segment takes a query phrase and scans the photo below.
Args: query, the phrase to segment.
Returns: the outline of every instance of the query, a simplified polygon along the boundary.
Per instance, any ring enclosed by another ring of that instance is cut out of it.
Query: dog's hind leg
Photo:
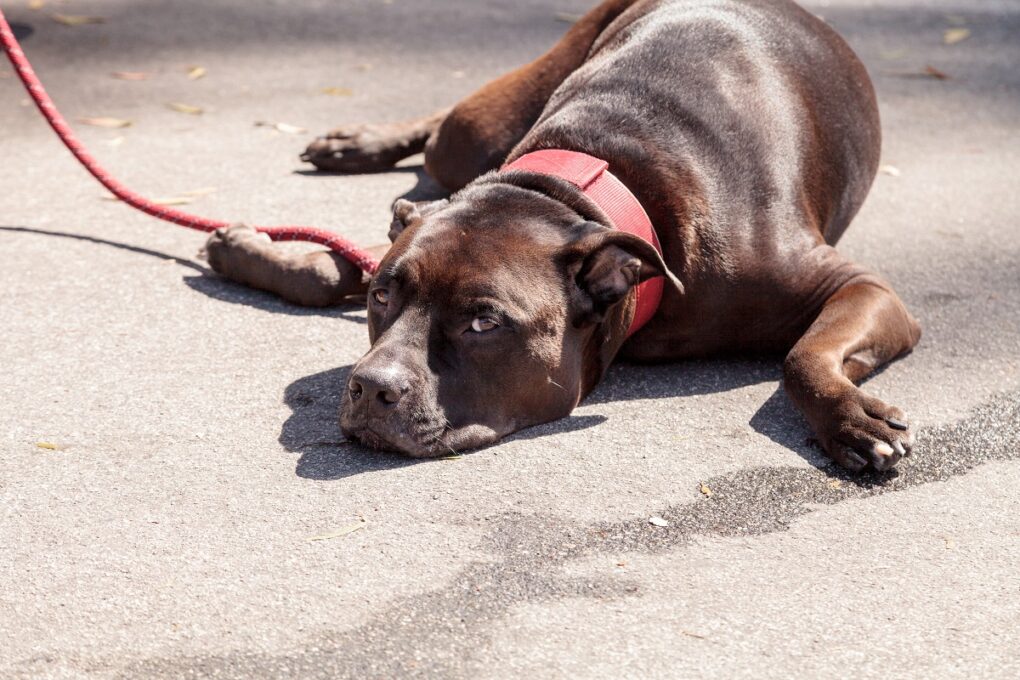
[[[862,273],[843,284],[824,304],[819,315],[789,353],[785,363],[785,387],[791,398],[802,410],[829,456],[848,469],[859,470],[869,465],[876,470],[890,469],[904,454],[908,456],[915,437],[902,411],[863,392],[856,384],[876,369],[913,348],[920,338],[921,328],[889,285],[874,275]]]
[[[438,182],[451,191],[457,190],[485,172],[499,167],[512,149],[534,125],[552,94],[566,78],[586,60],[594,43],[611,23],[638,0],[606,0],[579,19],[552,49],[534,61],[487,84],[452,108],[418,120],[386,125],[359,125],[338,128],[312,143],[301,157],[324,171],[365,172],[387,169],[403,158],[425,150],[425,169]]]
[[[608,26],[639,0],[606,0],[581,17],[550,50],[535,60],[489,83],[456,105],[444,119],[437,131],[428,141],[425,151],[425,168],[435,180],[451,191],[461,188],[482,174],[499,167],[511,151],[535,124],[553,93],[588,57],[592,47]]]
[[[424,118],[389,124],[359,124],[338,127],[312,142],[301,156],[302,160],[312,163],[318,170],[351,173],[361,173],[382,171],[392,167],[401,160],[424,150],[427,141],[437,130],[450,110],[446,109]]]
[[[331,251],[317,251],[302,253],[291,252],[270,241],[267,236],[245,225],[236,225],[215,231],[206,242],[206,252],[210,266],[220,275],[247,286],[274,293],[288,301],[302,306],[321,307],[339,304],[351,298],[363,297],[367,290],[368,278],[355,266],[338,254]],[[387,245],[366,249],[376,257],[382,257],[390,247]]]

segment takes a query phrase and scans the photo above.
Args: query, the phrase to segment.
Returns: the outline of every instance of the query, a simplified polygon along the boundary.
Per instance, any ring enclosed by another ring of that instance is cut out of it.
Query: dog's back
[[[610,25],[593,46],[588,60],[569,77],[552,96],[540,120],[516,150],[557,144],[585,148],[599,157],[613,159],[615,168],[641,196],[659,227],[669,230],[676,219],[700,219],[703,239],[726,241],[729,258],[741,249],[734,239],[744,239],[752,253],[759,245],[758,228],[792,230],[774,243],[804,236],[802,227],[809,226],[831,244],[838,240],[863,201],[877,168],[881,136],[874,94],[866,72],[845,42],[819,19],[787,0],[661,0],[637,3]]]

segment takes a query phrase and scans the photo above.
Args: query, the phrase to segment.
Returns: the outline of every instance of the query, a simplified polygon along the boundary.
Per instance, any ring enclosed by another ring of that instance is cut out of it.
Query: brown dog
[[[341,411],[343,431],[369,444],[423,457],[487,444],[519,429],[565,416],[597,385],[613,358],[666,361],[733,353],[786,352],[785,386],[832,458],[850,469],[888,469],[910,451],[913,435],[902,412],[862,392],[854,383],[917,344],[921,329],[885,280],[837,254],[833,247],[865,199],[879,161],[880,129],[873,89],[863,67],[842,39],[818,19],[787,0],[606,0],[576,23],[550,53],[488,85],[452,109],[409,123],[339,129],[311,144],[304,157],[321,169],[356,172],[383,169],[423,149],[427,172],[455,193],[452,198],[420,206],[399,200],[383,263],[371,282],[333,253],[284,256],[243,226],[215,234],[208,247],[212,267],[227,276],[277,293],[300,304],[324,305],[367,292],[371,349],[353,368]],[[645,208],[661,243],[662,256],[643,239],[617,230],[595,200],[554,173],[496,169],[541,148],[579,151],[605,161]],[[628,338],[638,284],[657,275],[669,280],[652,321]]]

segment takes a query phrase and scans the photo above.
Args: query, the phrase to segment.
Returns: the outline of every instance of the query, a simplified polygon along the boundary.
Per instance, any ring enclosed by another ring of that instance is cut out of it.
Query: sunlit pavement
[[[0,66],[0,670],[1,677],[777,677],[1018,677],[1020,640],[1020,369],[1020,7],[1009,1],[930,2],[838,0],[809,6],[849,39],[873,74],[883,108],[885,169],[840,249],[888,276],[926,330],[918,350],[868,382],[868,391],[905,409],[921,427],[921,446],[895,477],[854,479],[826,466],[780,387],[778,359],[712,361],[660,367],[615,367],[600,391],[569,418],[458,459],[416,463],[341,443],[335,413],[347,369],[368,347],[363,309],[302,310],[215,278],[197,256],[203,236],[155,221],[112,201],[72,160],[25,99],[8,67]],[[335,228],[365,244],[384,240],[393,198],[433,191],[415,160],[391,173],[353,177],[310,175],[296,157],[311,136],[341,123],[400,119],[436,110],[550,46],[587,3],[576,1],[165,2],[74,1],[33,10],[12,1],[3,10],[28,33],[23,47],[67,118],[108,117],[132,122],[123,129],[76,125],[82,137],[116,176],[146,195],[176,199],[198,214],[261,223],[300,223]],[[48,13],[104,17],[105,23],[66,26]],[[114,79],[112,72],[146,72],[146,80]]]

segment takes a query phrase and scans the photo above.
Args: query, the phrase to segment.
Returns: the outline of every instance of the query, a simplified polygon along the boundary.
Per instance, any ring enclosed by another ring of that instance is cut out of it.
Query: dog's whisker
[[[438,444],[442,445],[450,451],[452,455],[461,455],[450,444],[442,439],[441,435],[433,434],[432,436]],[[446,431],[445,427],[443,431],[444,432]],[[448,421],[447,423],[448,427],[449,425]]]

